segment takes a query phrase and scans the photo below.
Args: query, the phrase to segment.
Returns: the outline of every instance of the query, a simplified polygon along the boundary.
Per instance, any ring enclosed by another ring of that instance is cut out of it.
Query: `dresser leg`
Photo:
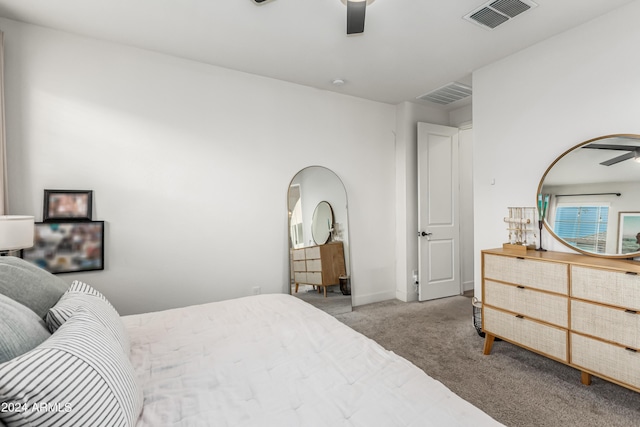
[[[295,293],[298,293],[299,284],[297,281],[295,284]]]
[[[581,372],[581,383],[588,386],[591,385],[592,378],[590,373],[585,372]]]
[[[491,353],[493,342],[494,344],[495,336],[486,333],[485,332],[485,339],[483,353],[484,355],[488,355]]]

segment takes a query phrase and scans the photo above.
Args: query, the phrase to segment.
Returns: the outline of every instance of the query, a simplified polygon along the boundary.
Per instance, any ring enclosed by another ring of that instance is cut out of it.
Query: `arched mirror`
[[[337,314],[352,310],[351,294],[353,287],[350,269],[347,197],[345,188],[339,177],[332,170],[319,166],[312,166],[303,169],[296,174],[291,181],[288,190],[288,199],[291,293],[332,314]]]
[[[548,212],[545,221],[545,226],[552,236],[568,247],[585,254],[611,258],[629,258],[640,257],[640,135],[616,134],[592,139],[578,145],[565,152],[552,163],[544,174],[538,187],[538,194],[549,194]]]

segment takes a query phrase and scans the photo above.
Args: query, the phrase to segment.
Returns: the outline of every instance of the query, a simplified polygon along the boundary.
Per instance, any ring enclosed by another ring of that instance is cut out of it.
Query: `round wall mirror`
[[[538,194],[549,194],[548,212],[545,221],[545,226],[552,236],[568,247],[584,254],[612,258],[632,258],[640,256],[640,135],[624,134],[617,134],[595,138],[577,145],[559,156],[549,167],[544,174],[538,187]]]
[[[333,229],[333,212],[330,204],[325,201],[321,201],[315,208],[312,218],[311,230],[313,239],[316,244],[325,244],[331,236],[331,233]]]

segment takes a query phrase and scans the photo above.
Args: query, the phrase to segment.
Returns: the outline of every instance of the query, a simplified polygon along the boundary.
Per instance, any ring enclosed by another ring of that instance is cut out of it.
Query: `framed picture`
[[[640,212],[619,212],[618,231],[618,244],[617,253],[619,254],[636,253],[640,251]]]
[[[54,190],[44,189],[44,208],[43,221],[55,221],[59,220],[72,221],[90,221],[92,218],[92,191],[78,190]]]
[[[21,254],[22,258],[52,273],[65,273],[98,270],[104,270],[104,221],[60,221],[56,222],[35,222],[34,244],[32,248],[24,249]]]

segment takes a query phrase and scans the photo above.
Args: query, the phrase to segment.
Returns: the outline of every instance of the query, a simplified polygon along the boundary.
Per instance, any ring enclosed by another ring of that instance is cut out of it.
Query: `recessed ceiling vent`
[[[420,96],[416,99],[424,100],[443,105],[446,105],[465,98],[472,95],[472,87],[456,82],[452,82],[440,88],[426,94]]]
[[[465,19],[489,29],[493,29],[514,17],[532,8],[537,7],[537,4],[529,0],[494,0],[483,5],[463,17]]]

